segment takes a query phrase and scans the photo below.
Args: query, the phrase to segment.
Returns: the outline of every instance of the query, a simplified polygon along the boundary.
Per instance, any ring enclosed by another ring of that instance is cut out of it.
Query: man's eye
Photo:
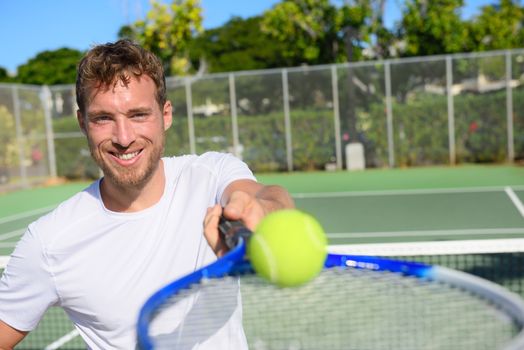
[[[102,123],[106,122],[110,120],[110,117],[108,116],[97,116],[93,118],[92,117],[92,121],[95,123]]]

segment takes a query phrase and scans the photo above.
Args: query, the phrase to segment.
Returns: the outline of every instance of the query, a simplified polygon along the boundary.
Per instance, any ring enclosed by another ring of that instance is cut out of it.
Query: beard
[[[120,188],[127,188],[131,187],[138,188],[143,188],[153,176],[159,165],[159,163],[164,151],[165,137],[163,133],[161,133],[160,140],[156,140],[151,146],[149,155],[145,161],[145,166],[140,166],[140,168],[130,167],[123,167],[116,163],[107,161],[98,150],[98,148],[89,141],[90,153],[97,164],[103,171],[105,179]]]

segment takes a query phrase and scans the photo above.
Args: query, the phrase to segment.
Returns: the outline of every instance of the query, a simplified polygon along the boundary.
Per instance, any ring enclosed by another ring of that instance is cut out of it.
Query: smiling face
[[[127,83],[119,80],[111,86],[92,89],[90,96],[85,109],[85,116],[79,111],[77,115],[81,129],[86,134],[91,154],[104,173],[105,181],[120,188],[143,188],[157,171],[164,148],[164,132],[170,126],[172,118],[172,107],[168,100],[161,109],[155,97],[156,87],[152,79],[145,75],[138,77],[131,75]]]

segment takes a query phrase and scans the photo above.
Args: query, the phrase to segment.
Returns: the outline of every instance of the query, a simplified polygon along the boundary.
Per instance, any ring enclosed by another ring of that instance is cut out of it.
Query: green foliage
[[[99,171],[97,165],[91,158],[88,145],[85,137],[79,135],[79,137],[55,138],[55,144],[57,171],[57,175],[71,179],[80,179],[82,178],[95,179],[99,177]],[[53,128],[55,134],[63,133],[80,132],[76,117],[65,117],[53,120]]]
[[[425,93],[417,96],[416,100],[405,103],[393,103],[395,161],[397,166],[412,166],[449,164],[449,158],[447,102],[446,98]],[[487,94],[466,94],[454,96],[455,133],[457,162],[462,163],[495,162],[504,162],[507,157],[507,128],[504,109],[506,97],[505,92],[496,92]],[[378,153],[382,155],[380,159],[374,161],[378,164],[384,164],[387,157],[387,138],[385,134],[385,129],[377,128],[366,131],[367,146],[366,154]],[[383,106],[375,105],[367,117],[379,124],[384,118]],[[520,101],[524,96],[524,90],[516,90],[513,95],[514,101]],[[516,135],[517,149],[523,149],[519,145],[524,143],[522,134]]]
[[[524,38],[524,31],[523,27],[524,21],[524,9],[519,6],[519,2],[515,0],[500,0],[499,4],[489,5],[482,7],[481,13],[469,26],[471,40],[470,49],[478,51],[505,49],[522,47]]]
[[[0,105],[0,125],[3,127],[0,127],[0,143],[3,147],[0,147],[0,169],[10,167],[17,165],[18,157],[17,151],[18,147],[17,145],[15,125],[14,117],[4,105]]]
[[[396,167],[449,164],[447,100],[445,96],[426,93],[416,93],[410,97],[409,103],[393,102],[393,131]],[[457,163],[505,162],[507,157],[507,135],[505,111],[505,91],[483,94],[465,94],[454,96],[456,155]],[[287,152],[285,123],[282,111],[259,115],[238,115],[238,124],[242,158],[256,172],[287,171]],[[290,114],[293,166],[293,170],[308,170],[323,169],[325,165],[335,161],[335,138],[333,112],[330,108],[306,109],[294,108]],[[360,108],[356,110],[359,141],[364,143],[367,167],[379,167],[388,166],[388,141],[383,102],[376,100],[364,109]],[[91,159],[85,137],[56,139],[58,175],[73,178],[97,178],[99,170]],[[233,152],[231,117],[227,115],[214,115],[209,117],[196,117],[194,121],[197,153],[212,150],[226,152]],[[187,118],[175,118],[171,129],[167,131],[165,155],[171,156],[189,153],[189,139]],[[518,157],[524,157],[524,118],[518,116],[515,121],[515,149]],[[76,119],[71,117],[54,120],[54,133],[78,131]],[[515,110],[524,110],[524,88],[514,89]],[[10,120],[8,115],[0,111],[0,120]],[[12,134],[0,132],[0,137]]]
[[[167,75],[184,75],[193,73],[200,67],[205,72],[220,72],[333,63],[378,58],[427,55],[505,49],[521,47],[524,40],[524,9],[518,0],[493,0],[492,4],[483,6],[478,16],[465,21],[459,16],[465,0],[401,0],[403,6],[402,17],[394,32],[383,25],[384,5],[387,0],[282,0],[260,16],[246,19],[234,18],[220,27],[204,31],[202,27],[202,9],[199,0],[172,0],[169,4],[165,1],[153,0],[151,8],[146,17],[132,24],[121,27],[118,33],[118,38],[128,38],[137,41],[160,57],[164,63]],[[28,62],[20,66],[16,77],[10,77],[5,69],[0,66],[0,82],[16,82],[32,84],[58,84],[73,83],[76,76],[76,66],[83,53],[70,49],[64,48],[59,50],[42,52]]]
[[[8,72],[6,68],[0,67],[0,82],[12,82],[12,77],[10,77]]]
[[[238,120],[240,140],[242,150],[241,156],[256,172],[287,170],[287,159],[285,139],[285,128],[284,117],[282,113],[272,113],[264,116],[239,116]],[[299,111],[291,113],[291,123],[294,131],[292,136],[293,162],[293,167],[298,170],[307,170],[321,168],[333,159],[335,153],[334,144],[334,136],[333,117],[330,112],[314,111]],[[195,118],[195,126],[197,154],[210,150],[226,152],[233,152],[232,143],[231,116],[212,116],[205,118]],[[188,141],[187,132],[187,123],[180,128],[176,127],[168,131],[166,141],[166,155],[181,155],[180,148],[184,149]],[[186,130],[181,134],[181,130]]]
[[[175,0],[169,5],[153,0],[151,3],[152,7],[144,20],[140,20],[136,22],[131,26],[123,27],[119,32],[119,36],[135,39],[147,49],[153,52],[163,61],[167,75],[185,75],[189,70],[188,46],[191,39],[195,34],[202,31],[202,11],[199,0]]]
[[[245,20],[236,16],[219,28],[207,30],[192,40],[190,46],[190,54],[192,63],[194,67],[198,67],[202,64],[206,64],[209,72],[222,72],[273,68],[291,65],[293,62],[287,59],[282,55],[283,49],[283,45],[273,40],[265,33],[261,31],[261,17],[253,17]]]
[[[362,60],[366,57],[389,57],[388,47],[392,44],[394,37],[392,32],[383,26],[383,12],[385,0],[350,0],[340,1],[318,0],[284,0],[264,13],[262,27],[265,32],[277,41],[285,45],[284,56],[289,58],[297,65],[305,63],[312,64],[330,63]],[[364,57],[364,49],[369,50]]]
[[[504,91],[494,93],[478,95],[472,94],[466,94],[455,98],[456,137],[457,151],[457,161],[466,163],[469,162],[481,163],[494,162],[503,162],[507,160],[507,127],[505,106],[506,104],[506,95]],[[514,99],[522,98],[522,93],[514,94]]]
[[[65,48],[52,51],[45,51],[38,54],[26,63],[18,67],[18,73],[16,79],[17,82],[28,84],[49,85],[65,84],[74,83],[76,79],[76,71],[77,65],[82,56],[82,52],[73,49]]]
[[[311,64],[325,63],[327,61],[334,61],[338,53],[334,47],[328,47],[336,43],[329,40],[339,41],[336,37],[338,19],[336,16],[336,9],[330,4],[329,0],[285,0],[280,3],[276,4],[272,9],[265,12],[263,16],[262,25],[263,31],[278,42],[284,44],[283,56],[298,64],[306,63]]]
[[[415,0],[406,0],[406,8],[403,12],[403,17],[401,23],[401,38],[406,41],[406,47],[404,55],[409,56],[420,56],[459,52],[464,50],[467,37],[467,32],[464,24],[460,17],[460,9],[464,4],[464,0],[441,0],[437,1]]]
[[[262,29],[275,40],[284,46],[283,55],[297,65],[302,64],[316,64],[349,61],[362,59],[362,49],[371,44],[371,37],[374,32],[380,30],[381,35],[384,39],[386,28],[374,24],[381,22],[381,18],[374,18],[372,12],[373,0],[344,1],[341,7],[334,6],[329,0],[284,0],[263,14]]]

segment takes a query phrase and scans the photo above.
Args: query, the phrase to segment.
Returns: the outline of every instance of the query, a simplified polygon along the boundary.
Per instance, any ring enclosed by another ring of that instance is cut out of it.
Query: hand
[[[254,231],[261,219],[271,211],[287,208],[294,208],[294,203],[288,192],[280,186],[265,186],[250,180],[238,180],[229,185],[226,189],[222,198],[224,207],[217,205],[208,209],[204,221],[204,233],[208,243],[219,258],[228,252],[228,248],[222,241],[218,232],[218,227],[219,219],[221,215],[231,220],[241,220],[247,228]]]
[[[206,215],[204,219],[204,234],[207,241],[209,245],[218,257],[222,257],[229,249],[224,242],[220,236],[218,230],[218,225],[220,217],[222,214],[222,207],[218,204],[214,206],[207,209]]]
[[[233,220],[241,220],[249,229],[254,230],[259,221],[264,217],[266,213],[261,200],[242,191],[236,191],[231,194],[228,202],[223,209],[219,204],[208,209],[204,221],[204,234],[210,246],[218,257],[223,256],[229,249],[220,237],[218,230],[218,224],[220,216],[223,215],[227,218]]]
[[[260,220],[268,213],[267,206],[264,200],[241,190],[238,190],[231,193],[228,201],[223,209],[223,216],[232,220],[239,220],[243,222],[246,227],[253,231],[255,230]]]

